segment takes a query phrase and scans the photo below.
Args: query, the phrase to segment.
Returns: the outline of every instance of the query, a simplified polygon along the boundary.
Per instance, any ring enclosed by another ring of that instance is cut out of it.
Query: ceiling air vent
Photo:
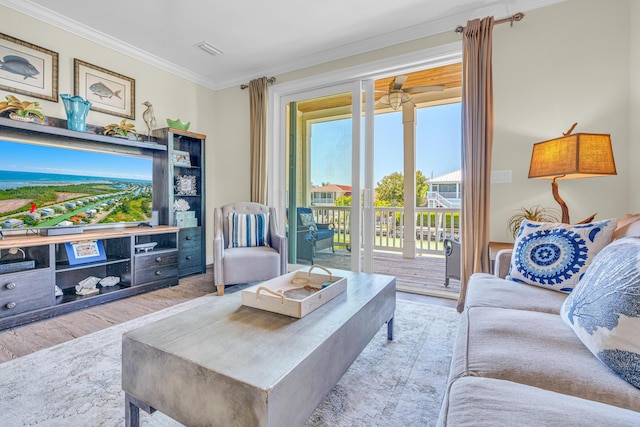
[[[204,51],[214,56],[219,56],[224,52],[209,43],[205,41],[203,41],[195,45]]]

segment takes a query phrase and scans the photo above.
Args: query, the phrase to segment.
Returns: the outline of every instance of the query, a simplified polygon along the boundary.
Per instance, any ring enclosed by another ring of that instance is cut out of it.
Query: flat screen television
[[[73,226],[84,227],[101,224],[126,224],[151,221],[152,209],[152,158],[104,151],[91,151],[51,145],[4,141],[0,139],[0,229],[4,231],[11,229],[34,229],[46,227]]]

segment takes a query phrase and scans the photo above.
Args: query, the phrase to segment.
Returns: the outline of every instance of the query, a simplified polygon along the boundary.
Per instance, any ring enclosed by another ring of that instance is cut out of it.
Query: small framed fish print
[[[109,114],[133,120],[135,120],[135,80],[112,71],[96,66],[75,58],[74,61],[74,93],[91,102],[91,110]]]
[[[8,91],[51,101],[58,102],[58,53],[2,33],[0,33],[0,90]]]

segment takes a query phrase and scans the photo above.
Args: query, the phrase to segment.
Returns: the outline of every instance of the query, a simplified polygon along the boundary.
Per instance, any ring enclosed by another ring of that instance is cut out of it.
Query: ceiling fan
[[[430,92],[440,91],[444,90],[444,85],[422,86],[417,87],[403,88],[403,86],[409,76],[403,75],[396,76],[392,82],[390,82],[388,91],[376,90],[379,92],[388,92],[379,99],[378,102],[389,106],[394,110],[398,110],[401,106],[403,104],[411,100],[411,94]]]

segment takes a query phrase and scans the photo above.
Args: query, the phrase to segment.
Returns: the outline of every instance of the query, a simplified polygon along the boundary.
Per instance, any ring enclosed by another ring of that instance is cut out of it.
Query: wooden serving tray
[[[333,276],[331,272],[323,267],[314,265],[307,271],[297,271],[283,275],[242,290],[242,304],[248,306],[297,318],[301,318],[318,308],[346,290],[348,280],[344,277]],[[322,268],[327,274],[311,273],[314,268]]]

